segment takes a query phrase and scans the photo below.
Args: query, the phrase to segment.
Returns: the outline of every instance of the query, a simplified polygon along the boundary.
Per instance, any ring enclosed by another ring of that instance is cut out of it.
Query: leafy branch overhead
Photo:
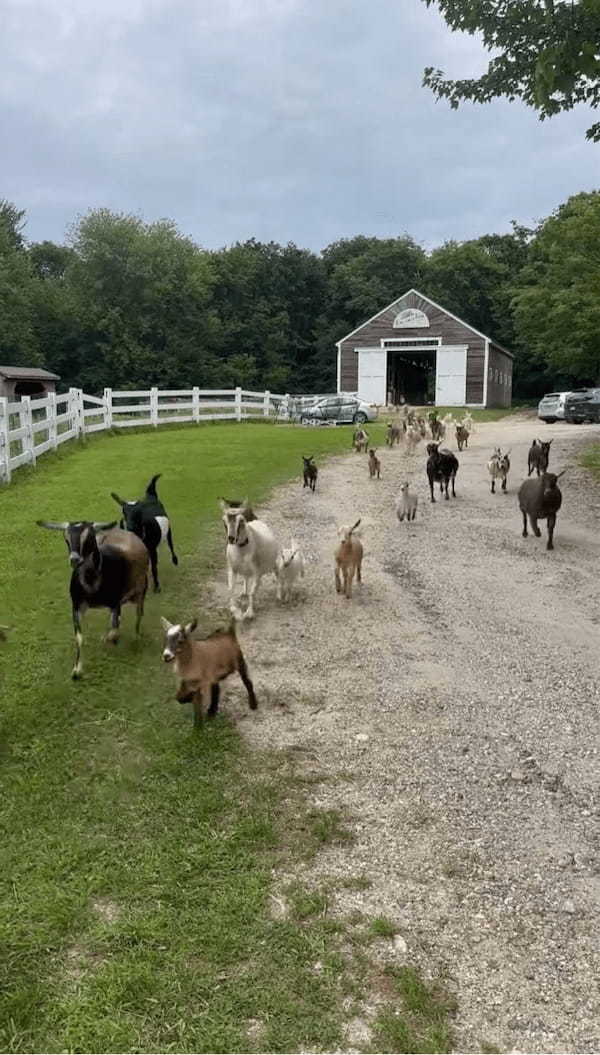
[[[595,109],[600,103],[600,0],[424,0],[428,7],[436,4],[451,30],[482,34],[484,47],[493,54],[482,77],[457,80],[446,78],[443,71],[432,67],[425,68],[423,84],[432,89],[438,99],[447,99],[455,110],[464,101],[485,103],[499,97],[522,100],[537,111],[542,121],[581,102]],[[600,122],[596,122],[586,132],[588,140],[600,141]]]

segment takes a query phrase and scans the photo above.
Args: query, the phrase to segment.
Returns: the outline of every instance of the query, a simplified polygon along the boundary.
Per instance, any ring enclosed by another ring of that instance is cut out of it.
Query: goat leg
[[[549,550],[554,550],[553,541],[553,537],[556,518],[555,514],[549,514],[547,518],[547,523],[548,537],[546,549]]]
[[[82,675],[82,651],[83,637],[81,627],[81,619],[84,609],[79,609],[73,608],[72,615],[76,646],[75,663],[72,672],[72,676],[73,680],[78,680]]]
[[[507,491],[507,479],[505,476],[502,481],[502,490],[506,495]]]
[[[455,474],[452,474],[451,481],[452,489],[452,493],[453,497],[456,497],[455,488]]]
[[[108,631],[106,641],[117,645],[119,638],[119,633],[121,610],[120,604],[115,607],[116,608],[111,609],[111,617],[110,630]]]
[[[528,538],[527,521],[527,516],[526,512],[522,509],[523,522],[523,526],[522,537],[526,538],[527,536]]]
[[[248,703],[251,710],[256,710],[258,705],[252,682],[249,676],[244,657],[240,652],[238,663],[238,672],[248,694]]]
[[[153,546],[149,551],[150,561],[152,574],[154,585],[154,592],[158,594],[161,590],[158,578],[158,566],[157,549]]]
[[[541,531],[538,526],[537,519],[533,514],[530,514],[530,522],[532,531],[535,536],[539,538],[541,535]]]
[[[495,480],[496,479],[492,478],[491,483],[491,493],[494,494],[495,494]]]
[[[254,597],[260,581],[259,576],[253,575],[246,580],[246,587],[248,599],[246,611],[244,614],[244,619],[252,619],[254,616]]]
[[[345,570],[344,579],[344,588],[345,595],[347,599],[351,599],[352,595],[352,582],[354,571],[353,567]]]
[[[136,605],[136,621],[135,630],[136,636],[140,634],[141,623],[144,613],[144,606],[147,587],[147,581],[144,585],[142,593],[138,597]]]
[[[356,568],[357,574],[357,579],[358,583],[362,583],[362,578],[361,565],[362,561],[358,561]]]
[[[175,553],[173,543],[171,528],[169,527],[166,537],[167,544],[170,550],[171,554],[172,563],[176,566],[178,565],[178,558]]]
[[[213,683],[211,686],[211,700],[207,715],[208,718],[212,718],[217,714],[218,710],[220,694],[220,687],[218,683]]]
[[[339,594],[342,590],[342,586],[339,565],[336,565],[334,573],[335,578],[335,582],[336,592]]]
[[[193,722],[194,728],[201,728],[203,721],[203,712],[202,708],[203,698],[203,689],[202,686],[197,689],[194,695],[193,700],[194,717]]]
[[[430,488],[431,502],[435,504],[434,489],[433,484],[434,480],[433,475],[429,474],[428,473],[429,484]]]

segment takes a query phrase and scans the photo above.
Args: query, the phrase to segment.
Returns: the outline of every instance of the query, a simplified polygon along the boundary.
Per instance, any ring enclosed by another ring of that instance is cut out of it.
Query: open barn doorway
[[[46,391],[46,387],[42,382],[36,381],[21,380],[16,382],[14,390],[15,396],[19,398],[24,395],[33,397],[38,396],[42,396]]]
[[[387,366],[387,385],[388,401],[395,405],[405,402],[414,406],[421,406],[435,403],[436,379],[436,359],[437,349],[417,350],[398,350],[388,347]]]

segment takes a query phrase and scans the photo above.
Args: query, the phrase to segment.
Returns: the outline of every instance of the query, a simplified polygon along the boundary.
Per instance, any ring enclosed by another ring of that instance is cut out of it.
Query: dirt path
[[[369,481],[365,457],[352,455],[332,460],[321,472],[315,496],[298,483],[279,489],[261,514],[284,541],[295,535],[307,558],[306,599],[284,608],[277,605],[272,579],[261,586],[256,623],[242,630],[244,645],[264,706],[248,719],[241,696],[233,708],[247,737],[255,744],[309,749],[310,762],[331,778],[311,789],[318,806],[348,810],[356,838],[354,846],[325,849],[307,877],[365,875],[373,882],[367,891],[340,891],[335,910],[389,916],[408,945],[406,959],[428,972],[443,967],[458,998],[457,1045],[459,1051],[480,1051],[484,1041],[505,1051],[552,1052],[600,1050],[600,791],[600,537],[598,531],[600,492],[586,496],[583,472],[575,467],[565,476],[554,553],[546,553],[544,539],[522,539],[515,494],[525,471],[527,447],[540,427],[530,419],[479,425],[468,450],[461,455],[456,501],[428,503],[422,446],[412,464],[421,507],[414,525],[397,523],[392,502],[408,466],[402,450],[382,451],[382,481]],[[350,603],[334,593],[332,556],[336,524],[353,521],[363,516],[364,583]],[[594,427],[542,426],[545,439],[554,436],[551,468],[572,466],[581,443],[599,434]],[[512,448],[508,496],[490,494],[485,463],[494,444]],[[226,597],[224,579],[215,588],[220,603]]]

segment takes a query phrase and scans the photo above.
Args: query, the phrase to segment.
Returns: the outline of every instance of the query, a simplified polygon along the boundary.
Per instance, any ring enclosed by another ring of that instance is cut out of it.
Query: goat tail
[[[157,497],[156,486],[156,481],[160,478],[162,474],[160,473],[153,476],[146,489],[146,495],[154,497]]]

